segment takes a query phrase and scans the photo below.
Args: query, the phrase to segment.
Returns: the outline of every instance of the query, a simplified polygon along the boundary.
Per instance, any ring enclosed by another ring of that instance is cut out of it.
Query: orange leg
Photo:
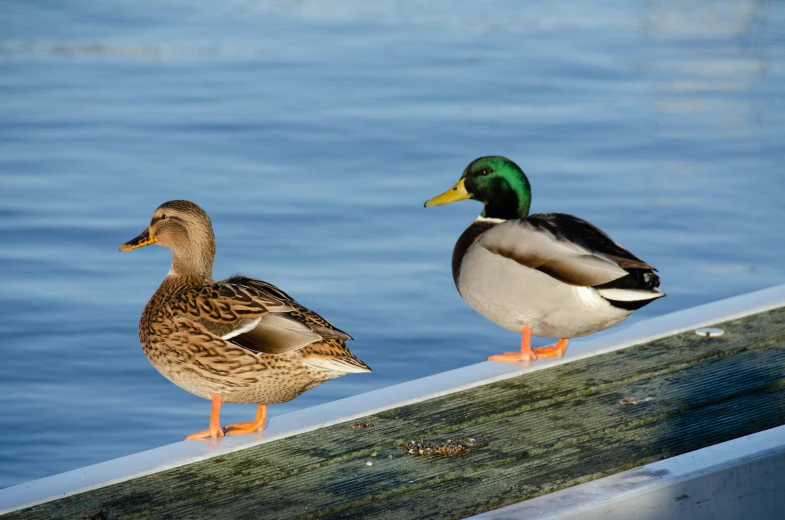
[[[195,440],[205,438],[215,438],[224,436],[224,431],[220,425],[220,411],[223,400],[219,394],[214,394],[212,397],[212,408],[210,422],[210,428],[187,436],[185,440]]]
[[[487,358],[490,361],[513,364],[523,361],[532,361],[537,359],[537,354],[531,347],[531,327],[524,325],[522,328],[522,335],[521,348],[520,352],[507,352],[503,354],[491,356]]]
[[[228,435],[237,435],[256,432],[256,431],[263,430],[266,424],[266,412],[267,404],[259,404],[257,411],[256,416],[253,422],[244,422],[227,426],[225,430]]]
[[[556,356],[560,357],[563,356],[566,350],[569,339],[567,338],[562,338],[554,345],[533,349],[538,357],[549,357]]]

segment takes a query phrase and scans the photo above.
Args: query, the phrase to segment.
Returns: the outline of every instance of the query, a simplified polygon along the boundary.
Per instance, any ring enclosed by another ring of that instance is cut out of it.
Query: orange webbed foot
[[[187,436],[184,440],[196,440],[208,438],[215,438],[224,437],[225,435],[224,429],[220,427],[216,429],[209,429],[194,433]]]
[[[258,431],[263,430],[266,424],[266,405],[259,405],[254,421],[239,423],[227,426],[225,429],[227,435],[239,435],[251,433]]]
[[[536,352],[530,347],[531,337],[531,329],[527,326],[522,326],[522,333],[521,350],[518,352],[507,352],[503,354],[495,355],[488,357],[488,361],[491,361],[510,364],[518,364],[522,362],[527,362],[536,360],[538,356]]]
[[[209,429],[194,433],[187,436],[185,440],[196,440],[208,438],[215,438],[224,437],[225,433],[223,428],[220,425],[220,411],[223,401],[222,397],[218,394],[214,394],[212,397],[212,406]]]
[[[227,435],[238,435],[256,432],[261,428],[253,422],[242,422],[236,424],[228,425],[225,429]]]
[[[538,357],[562,357],[566,351],[567,346],[568,342],[568,338],[562,338],[554,345],[533,349]]]
[[[497,362],[511,364],[517,364],[523,362],[528,362],[536,360],[538,356],[532,348],[527,351],[513,352],[506,352],[502,354],[494,355],[488,357],[487,360]]]

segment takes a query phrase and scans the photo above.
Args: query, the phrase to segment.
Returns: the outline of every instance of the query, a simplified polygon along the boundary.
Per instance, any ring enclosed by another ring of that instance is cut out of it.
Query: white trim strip
[[[785,305],[785,284],[642,321],[595,338],[573,340],[563,359],[543,359],[523,368],[488,362],[484,362],[283,415],[272,419],[263,433],[223,438],[211,444],[184,441],[0,490],[0,514],[17,510],[217,456],[369,415],[551,367],[647,342],[689,330],[762,312]]]
[[[602,520],[617,519],[655,520],[666,518],[670,520],[779,519],[785,518],[785,501],[782,496],[785,485],[785,425],[767,430],[589,482],[471,517],[476,520]]]

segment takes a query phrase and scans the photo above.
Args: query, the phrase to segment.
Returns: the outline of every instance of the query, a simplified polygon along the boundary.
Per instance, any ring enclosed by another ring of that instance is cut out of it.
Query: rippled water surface
[[[506,154],[524,167],[534,187],[533,211],[564,211],[585,217],[659,269],[668,297],[642,309],[626,323],[785,282],[785,215],[783,167],[784,3],[763,0],[554,2],[362,1],[140,0],[132,2],[8,0],[0,6],[0,488],[172,442],[207,425],[210,404],[171,385],[151,367],[140,349],[135,329],[142,308],[169,268],[169,252],[159,247],[119,254],[116,247],[142,230],[159,203],[176,198],[193,199],[211,214],[218,240],[217,278],[240,272],[273,282],[356,337],[351,348],[376,371],[332,381],[270,411],[274,415],[480,361],[520,341],[472,312],[453,288],[449,264],[453,241],[481,209],[474,201],[425,210],[422,202],[452,185],[470,159],[486,154]],[[228,405],[224,421],[248,420],[254,407]]]

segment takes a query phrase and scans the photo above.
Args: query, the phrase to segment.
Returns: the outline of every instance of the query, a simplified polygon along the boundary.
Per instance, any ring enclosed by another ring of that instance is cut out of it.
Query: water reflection
[[[653,1],[644,23],[644,36],[648,49],[645,67],[654,80],[656,109],[664,113],[690,114],[693,118],[693,124],[700,123],[702,132],[712,132],[714,138],[732,140],[750,137],[751,128],[763,122],[760,97],[766,95],[765,75],[768,69],[767,10],[771,3],[758,0],[739,0],[719,2],[694,2],[686,3],[667,0]],[[689,137],[681,125],[668,126],[666,118],[664,133],[667,137]],[[749,95],[739,96],[743,91]]]

